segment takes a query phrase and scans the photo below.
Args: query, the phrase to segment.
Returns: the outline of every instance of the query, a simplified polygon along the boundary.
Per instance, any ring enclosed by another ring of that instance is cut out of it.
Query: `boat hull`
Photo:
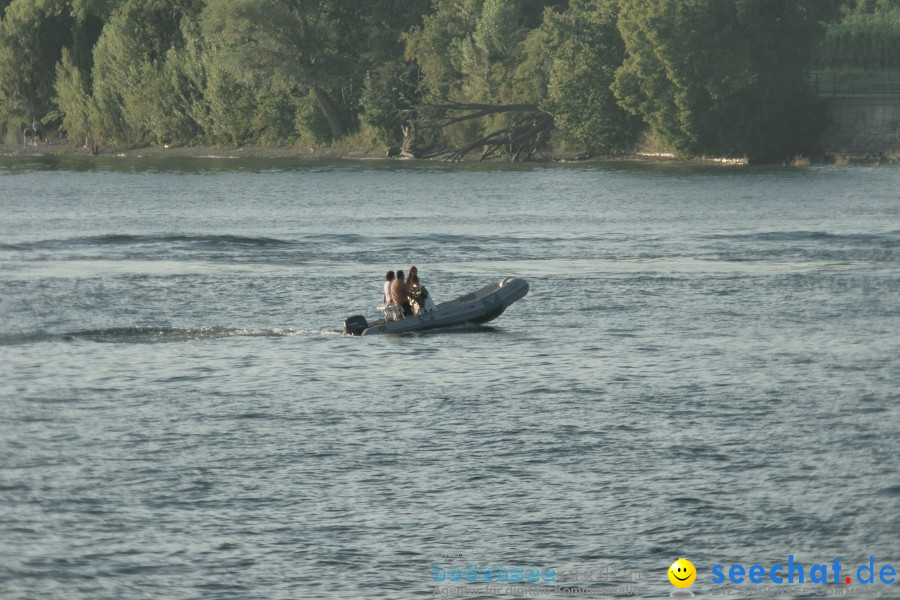
[[[360,334],[368,335],[415,332],[463,324],[475,324],[488,322],[500,316],[510,305],[528,294],[529,286],[527,282],[518,278],[504,278],[477,291],[437,305],[431,312],[395,321],[387,321],[380,319],[370,324]]]

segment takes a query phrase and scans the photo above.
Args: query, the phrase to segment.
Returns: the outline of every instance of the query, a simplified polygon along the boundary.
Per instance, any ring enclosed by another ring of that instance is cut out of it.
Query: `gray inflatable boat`
[[[529,289],[528,283],[522,279],[509,277],[500,280],[477,291],[437,305],[432,311],[400,319],[396,307],[391,306],[382,308],[384,317],[370,323],[361,315],[351,316],[344,320],[344,333],[348,335],[365,335],[414,332],[463,324],[477,324],[490,321],[498,317],[512,304],[526,295]]]

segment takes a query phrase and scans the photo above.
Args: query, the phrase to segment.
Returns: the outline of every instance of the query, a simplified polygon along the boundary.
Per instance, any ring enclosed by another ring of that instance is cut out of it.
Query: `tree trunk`
[[[482,153],[480,160],[508,155],[511,161],[528,160],[545,145],[554,127],[554,121],[551,115],[542,111],[539,106],[532,104],[495,105],[489,104],[452,102],[445,104],[428,104],[424,106],[438,110],[437,114],[424,119],[425,126],[440,129],[457,123],[479,119],[503,113],[515,113],[516,120],[509,126],[494,131],[457,149],[446,148],[425,153],[420,157],[427,158],[441,157],[454,162],[462,160],[466,155],[479,148]]]
[[[327,93],[317,87],[313,89],[321,109],[329,124],[333,137],[338,138],[342,137],[347,133],[347,129],[338,109]]]

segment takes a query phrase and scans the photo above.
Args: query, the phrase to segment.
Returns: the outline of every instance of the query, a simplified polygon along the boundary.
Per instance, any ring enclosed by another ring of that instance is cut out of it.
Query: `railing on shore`
[[[834,96],[847,94],[881,96],[886,95],[900,95],[900,73],[886,73],[882,72],[868,73],[863,72],[855,73],[813,72],[809,74],[808,82],[815,93],[821,96]]]

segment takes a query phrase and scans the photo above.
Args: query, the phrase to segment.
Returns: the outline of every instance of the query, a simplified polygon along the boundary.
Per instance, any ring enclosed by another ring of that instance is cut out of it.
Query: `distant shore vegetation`
[[[0,130],[7,145],[18,143],[33,125],[91,150],[145,146],[244,146],[320,147],[382,145],[390,154],[415,157],[528,159],[549,150],[594,155],[627,154],[646,138],[680,157],[735,156],[761,163],[807,154],[823,124],[821,105],[810,82],[811,72],[900,74],[900,0],[285,0],[0,0]]]

